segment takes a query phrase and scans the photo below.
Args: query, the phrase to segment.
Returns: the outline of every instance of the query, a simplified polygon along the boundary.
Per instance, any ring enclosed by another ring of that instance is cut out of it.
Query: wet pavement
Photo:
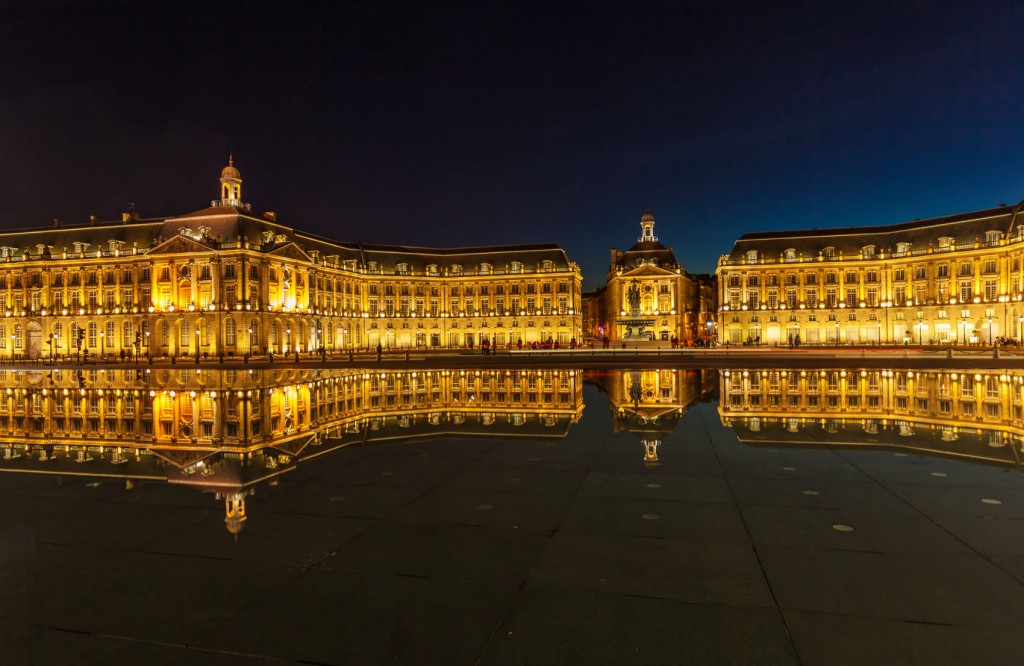
[[[599,377],[582,385],[583,416],[560,437],[437,437],[349,445],[302,462],[248,497],[248,521],[236,538],[225,530],[224,505],[207,492],[160,483],[80,475],[0,474],[0,653],[3,663],[314,664],[1013,664],[1024,663],[1024,645],[1017,639],[1024,617],[1024,478],[1017,468],[891,447],[749,443],[707,392],[637,417]]]

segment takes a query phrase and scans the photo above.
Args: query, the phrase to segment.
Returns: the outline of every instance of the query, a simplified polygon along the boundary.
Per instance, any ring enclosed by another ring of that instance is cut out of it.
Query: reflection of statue
[[[631,310],[638,310],[640,307],[640,291],[638,282],[635,278],[630,285],[629,289],[627,291],[627,298]]]

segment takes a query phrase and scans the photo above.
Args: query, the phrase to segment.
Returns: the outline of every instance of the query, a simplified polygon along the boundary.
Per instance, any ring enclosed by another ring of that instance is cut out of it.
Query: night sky
[[[217,178],[230,150],[245,181],[244,198],[258,210],[275,210],[283,223],[343,240],[440,246],[557,242],[582,266],[588,289],[603,282],[610,246],[626,249],[637,240],[640,216],[648,206],[657,218],[656,233],[690,272],[710,272],[737,237],[746,231],[892,223],[1014,203],[1024,197],[1024,10],[1019,3],[888,2],[665,3],[402,3],[116,2],[0,2],[0,229],[85,220],[90,213],[113,219],[132,201],[143,216],[171,215],[202,208],[217,196]]]

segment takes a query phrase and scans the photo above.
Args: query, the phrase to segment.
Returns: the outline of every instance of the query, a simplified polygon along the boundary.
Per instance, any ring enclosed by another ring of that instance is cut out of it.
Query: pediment
[[[642,265],[621,273],[619,277],[643,277],[647,276],[658,277],[674,276],[678,275],[675,271],[645,263]]]
[[[288,243],[268,252],[269,255],[274,256],[312,263],[311,257],[306,253],[294,242],[288,242]]]
[[[161,243],[147,251],[146,254],[166,254],[200,252],[207,252],[215,248],[184,235],[177,235]]]
[[[189,466],[212,455],[211,451],[206,450],[163,448],[154,448],[150,451],[156,456],[179,468],[184,468]]]

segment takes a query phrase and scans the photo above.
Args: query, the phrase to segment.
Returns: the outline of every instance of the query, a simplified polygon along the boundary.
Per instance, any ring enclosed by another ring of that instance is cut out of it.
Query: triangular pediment
[[[622,277],[639,277],[652,276],[661,277],[678,275],[675,271],[645,263],[645,264],[624,272],[619,275]]]
[[[288,243],[268,252],[269,255],[301,261],[308,262],[312,262],[312,260],[295,242],[288,242]]]
[[[166,254],[200,252],[208,252],[213,248],[201,242],[184,235],[177,235],[165,241],[150,249],[146,254]]]
[[[154,448],[150,451],[156,456],[179,468],[184,468],[189,466],[212,455],[212,452],[208,450],[184,449],[166,448]]]

